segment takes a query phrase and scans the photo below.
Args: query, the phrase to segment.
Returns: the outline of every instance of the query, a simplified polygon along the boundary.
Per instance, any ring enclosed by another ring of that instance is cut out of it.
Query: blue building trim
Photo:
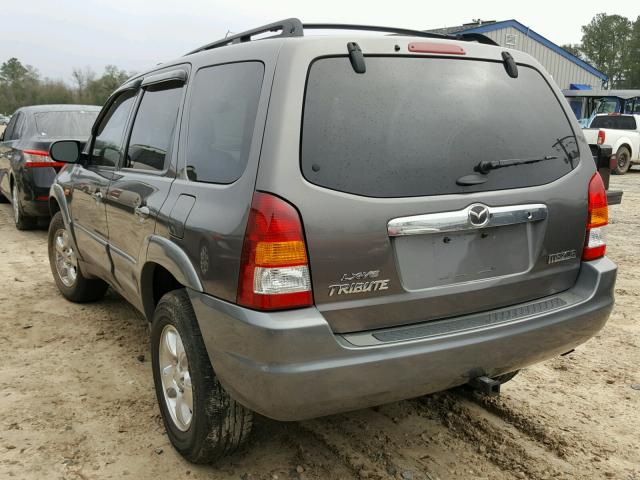
[[[608,76],[595,68],[534,31],[514,19],[504,21],[486,24],[457,32],[455,33],[484,33],[511,27],[540,43],[594,75],[598,77],[604,81],[608,81]]]

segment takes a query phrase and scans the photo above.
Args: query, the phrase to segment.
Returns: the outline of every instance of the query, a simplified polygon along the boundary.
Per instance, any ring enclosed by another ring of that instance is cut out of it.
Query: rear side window
[[[247,163],[256,117],[264,71],[263,63],[258,62],[245,62],[204,68],[197,72],[194,82],[190,111],[187,145],[187,172],[190,179],[194,181],[225,184],[233,182],[241,176]]]
[[[153,171],[164,171],[167,157],[174,138],[176,124],[183,91],[182,86],[163,85],[155,88],[149,88],[145,91],[136,115],[129,142],[126,160],[124,166],[128,168]]]
[[[84,139],[88,138],[90,134],[92,126],[98,114],[98,110],[90,111],[78,110],[80,111],[62,111],[42,112],[34,114],[37,135],[44,137],[72,137]]]
[[[123,152],[124,137],[125,129],[137,92],[131,90],[123,93],[111,104],[106,114],[102,119],[96,133],[96,137],[94,141],[90,164],[97,166],[115,167],[119,162]]]
[[[311,65],[308,76],[303,121],[301,152],[301,168],[306,179],[315,184],[335,190],[371,197],[410,197],[518,188],[549,183],[570,172],[578,157],[577,143],[569,122],[555,95],[539,72],[521,65],[518,78],[509,78],[502,63],[470,60],[409,57],[366,57],[366,73],[357,75],[346,57],[319,59]],[[542,162],[491,170],[485,183],[469,186],[457,185],[456,179],[474,173],[474,167],[482,160],[531,159],[545,156],[558,157]]]
[[[606,116],[598,116],[593,119],[591,123],[590,128],[603,128],[612,129],[635,130],[637,126],[635,118],[631,116],[608,115]]]

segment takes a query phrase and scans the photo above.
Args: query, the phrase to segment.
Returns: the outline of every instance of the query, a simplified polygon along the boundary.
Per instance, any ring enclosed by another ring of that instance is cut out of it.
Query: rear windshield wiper
[[[475,171],[480,173],[485,174],[492,170],[513,166],[535,163],[545,161],[558,159],[558,156],[550,156],[548,155],[540,158],[520,159],[510,159],[486,161],[479,162],[474,168]]]

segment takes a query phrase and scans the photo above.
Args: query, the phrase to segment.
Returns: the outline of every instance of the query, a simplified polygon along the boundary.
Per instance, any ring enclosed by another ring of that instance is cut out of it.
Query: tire
[[[86,278],[82,273],[78,265],[77,257],[68,238],[70,234],[66,229],[61,213],[57,212],[52,218],[49,226],[48,237],[48,252],[51,270],[56,284],[62,295],[68,300],[78,303],[83,303],[96,301],[102,298],[108,289],[108,284],[102,280]],[[62,244],[58,244],[58,238],[62,231],[67,236],[67,240]],[[63,265],[58,263],[60,260],[67,268],[67,274],[65,277]],[[75,273],[71,272],[72,266]]]
[[[516,370],[516,371],[500,375],[493,377],[493,379],[498,381],[502,384],[503,384],[511,380],[518,374],[520,370]]]
[[[160,300],[156,308],[151,327],[151,343],[152,367],[156,393],[162,416],[169,439],[177,451],[189,461],[195,463],[212,463],[236,450],[247,439],[252,427],[253,413],[232,399],[219,382],[211,365],[191,303],[186,291],[182,289],[167,293]],[[164,376],[164,387],[162,369],[172,372]],[[190,397],[192,402],[188,409]]]
[[[22,231],[34,229],[37,225],[37,218],[25,215],[20,204],[19,197],[19,191],[17,186],[14,181],[12,188],[12,197],[11,202],[14,214],[14,222],[17,229]]]
[[[619,175],[623,175],[627,173],[631,165],[631,153],[627,147],[622,146],[618,150],[616,154],[616,168],[612,170],[612,173]]]

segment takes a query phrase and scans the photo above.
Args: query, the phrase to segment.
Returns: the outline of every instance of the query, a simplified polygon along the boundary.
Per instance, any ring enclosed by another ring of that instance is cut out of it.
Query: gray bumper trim
[[[562,296],[572,295],[574,299],[563,306],[482,327],[438,333],[427,337],[368,346],[355,346],[347,341],[345,335],[334,334],[320,312],[315,308],[270,313],[252,311],[193,290],[189,291],[212,365],[222,383],[232,396],[249,408],[263,415],[280,420],[300,420],[418,396],[453,387],[481,375],[493,376],[512,371],[563,353],[586,341],[598,332],[606,322],[612,308],[616,271],[616,264],[605,258],[583,264],[576,285]]]

